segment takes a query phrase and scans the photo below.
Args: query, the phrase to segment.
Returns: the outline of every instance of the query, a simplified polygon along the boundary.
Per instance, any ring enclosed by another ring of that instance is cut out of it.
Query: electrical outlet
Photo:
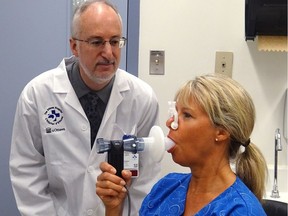
[[[233,53],[231,52],[216,52],[215,69],[215,73],[223,74],[224,75],[228,76],[232,78],[232,74],[233,58]]]

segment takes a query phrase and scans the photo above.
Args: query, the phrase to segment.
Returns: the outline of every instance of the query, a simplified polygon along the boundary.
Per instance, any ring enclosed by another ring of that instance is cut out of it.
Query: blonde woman
[[[191,173],[171,173],[160,180],[152,189],[143,202],[139,214],[144,216],[153,215],[181,215],[188,216],[195,215],[199,216],[204,215],[255,215],[259,216],[266,215],[261,205],[261,200],[263,196],[267,170],[265,161],[259,149],[251,142],[250,137],[255,123],[255,109],[251,97],[236,81],[227,77],[212,75],[203,75],[188,82],[177,92],[176,97],[179,127],[174,131],[170,126],[174,118],[169,119],[166,124],[170,130],[167,136],[175,142],[175,146],[169,151],[173,158],[174,162],[182,166],[190,168]],[[98,177],[96,190],[106,207],[106,215],[120,215],[119,210],[126,193],[124,187],[123,182],[113,176],[110,165],[102,162],[101,168],[104,173]],[[231,168],[231,163],[235,163],[235,172]],[[109,188],[107,182],[107,178],[110,182]],[[110,202],[112,199],[118,202]],[[125,181],[129,182],[128,176]]]

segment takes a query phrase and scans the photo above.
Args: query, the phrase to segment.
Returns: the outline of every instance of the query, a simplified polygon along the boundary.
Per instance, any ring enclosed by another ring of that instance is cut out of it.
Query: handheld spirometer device
[[[144,151],[148,151],[150,156],[154,162],[160,162],[164,155],[165,151],[169,150],[174,146],[174,142],[169,138],[164,136],[162,129],[158,126],[153,126],[150,131],[148,137],[142,137],[138,138],[133,135],[124,135],[121,140],[107,140],[103,138],[98,138],[96,144],[97,149],[97,153],[101,153],[108,152],[108,163],[112,165],[117,171],[116,175],[121,177],[121,173],[123,169],[129,169],[132,173],[132,177],[136,177],[139,175],[137,167],[138,163],[135,162],[131,167],[131,161],[129,165],[129,161],[137,160],[139,156],[138,152]],[[174,116],[174,120],[171,125],[172,130],[176,130],[178,127],[178,116],[177,112],[175,108],[175,103],[169,103],[169,117]],[[137,169],[130,169],[134,166]],[[127,152],[131,154],[126,155]]]

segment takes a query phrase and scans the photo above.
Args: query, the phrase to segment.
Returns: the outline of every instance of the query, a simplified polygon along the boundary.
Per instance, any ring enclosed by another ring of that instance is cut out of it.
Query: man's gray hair
[[[82,3],[78,5],[77,6],[74,11],[74,14],[72,19],[71,30],[71,36],[73,37],[77,37],[79,29],[79,18],[83,12],[84,13],[87,9],[88,8],[93,4],[98,2],[101,3],[105,4],[112,8],[116,13],[119,17],[121,23],[122,23],[122,19],[120,14],[116,6],[113,4],[108,0],[87,0]]]

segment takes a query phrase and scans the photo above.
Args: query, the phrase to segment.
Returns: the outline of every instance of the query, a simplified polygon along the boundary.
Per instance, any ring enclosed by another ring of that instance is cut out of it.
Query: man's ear
[[[69,40],[71,52],[72,52],[74,56],[78,57],[77,45],[76,41],[72,38],[69,39]]]

